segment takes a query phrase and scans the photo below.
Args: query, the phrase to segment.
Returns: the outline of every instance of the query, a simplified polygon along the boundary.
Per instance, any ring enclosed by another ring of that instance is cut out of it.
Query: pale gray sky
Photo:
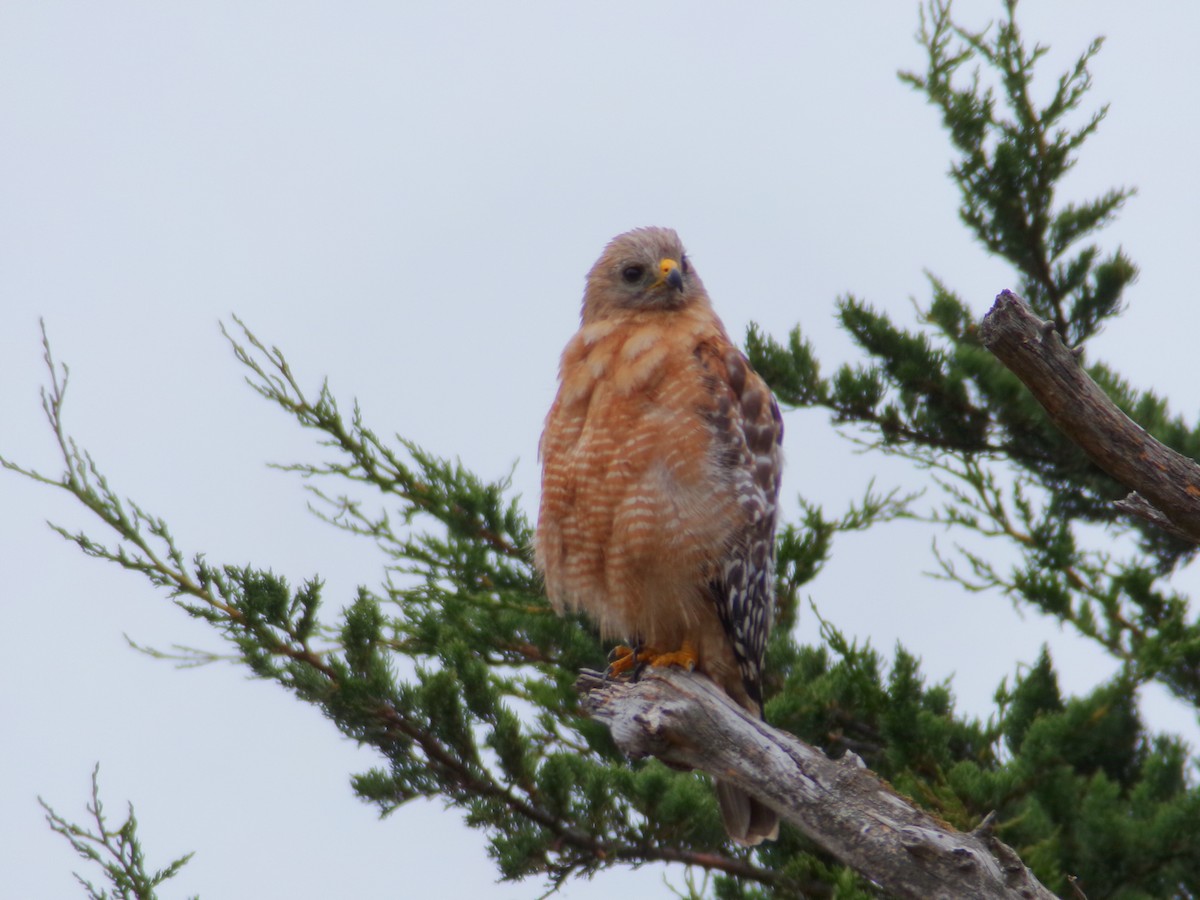
[[[285,352],[302,381],[315,389],[324,376],[347,405],[356,396],[376,431],[399,432],[492,478],[510,471],[531,515],[537,498],[536,439],[553,392],[558,353],[575,326],[583,275],[610,236],[644,223],[678,229],[732,334],[754,319],[779,337],[800,320],[829,368],[854,356],[831,319],[836,296],[851,291],[909,323],[932,270],[983,312],[1011,276],[977,248],[957,221],[947,145],[933,109],[895,79],[896,69],[922,66],[915,3],[662,4],[2,3],[0,18],[0,451],[56,475],[59,466],[36,399],[44,379],[36,320],[44,316],[58,357],[73,368],[68,423],[118,489],[170,521],[182,546],[217,561],[270,567],[296,581],[319,572],[334,610],[382,572],[376,553],[308,516],[300,484],[263,464],[320,457],[308,436],[249,391],[216,326],[233,312]],[[377,762],[342,739],[316,712],[229,666],[181,672],[127,650],[121,633],[152,646],[220,644],[140,579],[83,557],[42,524],[94,527],[73,501],[9,475],[0,475],[0,606],[9,625],[0,667],[0,864],[6,897],[78,897],[70,872],[81,864],[43,824],[35,794],[80,817],[95,760],[112,815],[135,802],[153,864],[196,850],[170,897],[538,896],[541,884],[498,885],[481,838],[436,804],[413,804],[383,822],[351,795],[347,777]],[[1022,9],[1025,32],[1054,46],[1043,71],[1053,79],[1096,34],[1107,34],[1090,103],[1113,102],[1112,112],[1067,185],[1071,200],[1129,183],[1141,191],[1102,241],[1123,245],[1143,269],[1126,317],[1088,348],[1141,386],[1155,386],[1188,416],[1198,409],[1190,260],[1198,240],[1194,50],[1200,6],[1061,2]],[[929,529],[910,523],[843,540],[811,593],[828,620],[889,654],[898,640],[922,657],[929,679],[953,678],[961,710],[987,716],[997,682],[1050,642],[1066,689],[1085,691],[1113,669],[1094,647],[998,596],[971,596],[920,575],[932,565]],[[852,454],[819,412],[788,414],[786,491],[841,509],[875,475],[882,487],[921,483],[906,466]],[[590,899],[636,883],[664,897],[661,868],[570,884],[562,896]],[[1195,735],[1191,713],[1151,690],[1144,709],[1158,727]],[[960,2],[960,19],[980,26],[1000,12],[1000,2]],[[800,637],[815,639],[815,622],[804,615]]]

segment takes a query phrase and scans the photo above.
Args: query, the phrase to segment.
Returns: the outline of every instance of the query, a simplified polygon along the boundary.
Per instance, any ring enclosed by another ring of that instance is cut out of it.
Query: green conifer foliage
[[[798,328],[782,342],[752,327],[746,350],[787,407],[821,407],[879,451],[909,459],[941,499],[924,511],[919,496],[867,490],[860,502],[834,516],[810,504],[779,535],[780,620],[768,647],[767,717],[773,724],[835,755],[853,751],[903,793],[960,829],[976,828],[991,813],[997,834],[1059,895],[1069,896],[1074,876],[1089,898],[1191,897],[1200,892],[1200,798],[1189,775],[1194,761],[1178,739],[1149,733],[1138,715],[1137,690],[1152,680],[1200,707],[1200,625],[1170,580],[1196,549],[1112,508],[1124,491],[1060,434],[1016,379],[980,345],[975,308],[933,276],[919,329],[904,328],[860,298],[839,300],[840,321],[862,351],[863,361],[823,376],[816,350]],[[484,834],[501,877],[556,883],[616,866],[675,861],[692,867],[680,891],[722,897],[877,897],[874,887],[787,827],[778,842],[750,851],[727,844],[707,778],[621,757],[604,728],[581,714],[573,684],[580,668],[603,668],[606,650],[582,621],[550,611],[531,563],[531,523],[503,482],[486,482],[406,438],[384,438],[357,406],[345,413],[328,385],[307,393],[281,354],[239,323],[227,335],[254,391],[316,436],[327,461],[286,466],[310,486],[319,516],[378,547],[387,576],[329,604],[318,575],[296,586],[271,571],[215,563],[178,545],[165,522],[119,494],[64,429],[65,374],[45,351],[52,380],[43,400],[66,469],[53,477],[6,459],[5,467],[71,493],[97,515],[104,537],[61,532],[87,554],[138,572],[229,641],[235,661],[318,708],[343,734],[375,750],[379,764],[352,781],[358,796],[389,813],[415,797],[438,797]],[[1120,249],[1102,249],[1097,235],[1134,192],[1122,186],[1091,200],[1061,202],[1056,191],[1105,115],[1087,108],[1097,39],[1058,80],[1047,104],[1037,105],[1031,88],[1045,51],[1022,38],[1010,0],[999,23],[979,34],[955,24],[948,2],[923,8],[919,38],[927,53],[927,70],[900,76],[938,110],[956,156],[949,172],[960,191],[959,216],[985,249],[1011,264],[1015,289],[1074,346],[1113,326],[1137,268]],[[998,688],[994,715],[982,722],[956,714],[950,684],[927,684],[918,660],[900,646],[887,656],[824,623],[820,645],[799,645],[791,635],[803,588],[828,560],[840,533],[880,527],[904,515],[987,539],[936,555],[944,575],[972,591],[991,588],[1073,626],[1123,663],[1118,676],[1081,697],[1064,696],[1048,652]],[[1149,432],[1186,455],[1200,453],[1200,431],[1096,361],[1087,370]],[[1099,525],[1126,537],[1102,551],[1089,545],[1085,528]],[[1017,550],[1016,563],[1001,563],[978,547]]]

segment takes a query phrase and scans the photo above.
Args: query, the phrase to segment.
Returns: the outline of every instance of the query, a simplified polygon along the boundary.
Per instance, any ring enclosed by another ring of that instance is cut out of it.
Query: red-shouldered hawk
[[[603,636],[628,640],[635,654],[617,664],[646,659],[652,665],[695,665],[744,708],[762,716],[762,657],[774,612],[774,538],[781,469],[782,418],[769,389],[729,339],[674,230],[642,227],[613,239],[587,276],[580,329],[562,353],[559,391],[549,413],[539,448],[544,472],[535,554],[554,608],[581,610],[597,623]],[[733,840],[750,846],[778,836],[777,814],[737,789],[718,781],[716,790],[725,826]]]

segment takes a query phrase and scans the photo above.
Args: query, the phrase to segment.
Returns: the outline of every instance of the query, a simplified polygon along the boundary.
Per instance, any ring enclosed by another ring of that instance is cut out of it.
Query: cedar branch
[[[651,669],[636,682],[606,680],[598,673],[584,672],[576,686],[584,693],[580,701],[588,714],[607,725],[620,749],[632,758],[654,756],[671,766],[703,770],[756,796],[830,854],[896,897],[930,899],[968,897],[990,900],[1049,900],[1055,896],[1037,881],[1012,850],[994,837],[989,819],[973,832],[963,833],[918,808],[874,774],[851,752],[838,761],[747,714],[701,674],[677,669]]]
[[[1120,509],[1149,521],[1190,542],[1200,543],[1200,465],[1163,445],[1123,413],[1079,365],[1077,355],[1067,347],[1052,322],[1040,320],[1018,296],[1007,290],[1001,292],[981,323],[980,332],[984,346],[1025,384],[1055,425],[1101,469],[1132,492],[1117,504]]]

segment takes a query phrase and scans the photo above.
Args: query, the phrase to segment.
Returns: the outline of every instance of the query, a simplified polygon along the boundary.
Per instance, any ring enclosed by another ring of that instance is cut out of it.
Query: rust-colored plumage
[[[781,465],[782,421],[769,389],[729,339],[673,230],[645,227],[614,238],[588,275],[580,328],[562,354],[559,389],[542,435],[543,487],[535,550],[549,598],[557,609],[580,609],[596,622],[604,636],[622,638],[654,659],[693,663],[747,710],[762,715],[761,661],[774,610],[774,534]],[[753,845],[778,833],[775,813],[730,786],[717,782],[718,794],[727,830],[739,842]]]

